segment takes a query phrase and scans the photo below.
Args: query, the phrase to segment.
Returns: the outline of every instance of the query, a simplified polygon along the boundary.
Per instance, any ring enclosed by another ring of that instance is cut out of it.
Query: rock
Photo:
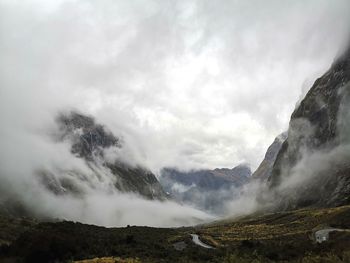
[[[272,170],[274,164],[277,156],[281,148],[283,143],[286,139],[287,137],[287,133],[285,132],[276,137],[274,141],[269,147],[262,162],[260,164],[256,171],[252,174],[252,178],[258,180],[265,181],[270,177]]]
[[[317,79],[311,89],[292,114],[288,131],[288,137],[282,146],[275,161],[269,181],[270,191],[277,191],[278,199],[282,200],[278,207],[282,209],[291,209],[309,206],[336,206],[350,203],[350,169],[349,148],[349,138],[350,120],[349,115],[350,95],[350,48],[333,63],[331,67],[321,78]],[[295,184],[289,188],[287,186]]]
[[[165,190],[170,196],[179,202],[188,204],[196,207],[199,209],[218,214],[222,213],[224,209],[225,201],[234,199],[238,195],[241,188],[250,181],[251,175],[251,168],[245,165],[240,165],[231,169],[225,168],[217,168],[213,170],[201,170],[185,172],[182,172],[176,169],[167,168],[162,170],[159,181]]]
[[[83,159],[91,170],[92,176],[85,174],[80,171],[58,171],[54,172],[45,170],[41,170],[37,173],[41,183],[45,185],[48,190],[57,195],[64,195],[68,194],[81,196],[84,195],[84,191],[80,184],[88,184],[92,187],[97,187],[97,184],[106,184],[106,178],[113,183],[115,188],[122,192],[133,192],[149,199],[155,199],[164,200],[167,198],[165,193],[154,174],[148,170],[140,166],[132,166],[119,160],[112,161],[107,158],[104,153],[107,149],[114,147],[118,149],[123,147],[121,139],[117,137],[104,126],[95,122],[94,118],[75,112],[71,112],[66,114],[61,114],[57,117],[58,131],[55,138],[59,141],[68,141],[71,145],[71,152],[79,158]]]

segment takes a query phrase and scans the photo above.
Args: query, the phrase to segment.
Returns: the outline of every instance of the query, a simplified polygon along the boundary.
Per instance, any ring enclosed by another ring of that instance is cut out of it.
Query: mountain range
[[[204,210],[220,213],[220,206],[224,201],[234,197],[238,190],[253,182],[261,186],[257,195],[258,206],[249,215],[225,219],[191,227],[169,228],[154,228],[128,225],[124,228],[107,228],[67,221],[49,222],[39,222],[33,218],[24,218],[6,215],[0,217],[0,262],[9,262],[195,262],[350,262],[350,68],[350,47],[342,56],[338,57],[328,71],[316,81],[292,114],[287,132],[277,137],[268,149],[263,161],[253,174],[248,166],[242,165],[229,169],[202,170],[185,172],[172,168],[162,169],[159,182],[154,174],[143,167],[135,167],[117,158],[113,159],[106,155],[111,148],[117,151],[123,147],[123,141],[91,117],[75,112],[60,114],[56,119],[57,128],[53,134],[54,141],[69,143],[71,153],[89,168],[89,174],[74,171],[41,169],[37,171],[37,180],[53,195],[73,195],[78,196],[86,194],[77,182],[94,188],[107,183],[107,189],[136,194],[152,201],[172,199],[195,206]],[[238,200],[240,206],[245,209],[245,200]],[[8,209],[2,202],[0,210]]]
[[[206,211],[214,213],[222,213],[224,209],[224,205],[227,200],[231,200],[237,197],[241,188],[250,181],[251,175],[252,173],[250,167],[246,165],[240,165],[231,169],[225,168],[217,168],[213,170],[197,170],[186,172],[182,172],[176,169],[167,168],[162,170],[159,180],[164,189],[169,195],[170,197],[178,202],[187,204]]]

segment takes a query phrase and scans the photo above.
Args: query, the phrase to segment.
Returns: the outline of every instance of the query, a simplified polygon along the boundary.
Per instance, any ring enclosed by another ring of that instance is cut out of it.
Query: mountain
[[[97,188],[99,184],[112,183],[114,188],[124,192],[131,192],[139,194],[149,199],[165,199],[166,195],[154,174],[144,168],[139,166],[133,167],[118,160],[110,160],[106,155],[106,151],[113,148],[117,150],[123,147],[122,141],[110,132],[103,125],[96,123],[93,118],[76,112],[71,112],[67,114],[60,114],[56,120],[58,127],[58,132],[54,135],[58,141],[65,141],[69,143],[71,147],[71,151],[77,158],[82,159],[91,170],[92,177],[77,171],[60,171],[65,175],[57,177],[53,172],[41,169],[38,173],[40,180],[45,186],[49,190],[53,193],[59,195],[68,194],[81,195],[83,191],[78,184],[88,181],[93,187]]]
[[[268,147],[267,151],[263,160],[260,164],[256,171],[252,174],[252,178],[264,181],[268,179],[270,177],[274,163],[283,143],[286,139],[287,137],[287,133],[283,133],[281,134],[275,138],[274,142]]]
[[[175,169],[166,168],[162,170],[159,180],[165,191],[173,198],[179,202],[185,203],[206,211],[214,213],[222,213],[225,201],[231,200],[239,193],[239,189],[244,185],[249,182],[251,175],[251,171],[249,167],[245,165],[240,165],[231,169],[225,168],[210,170],[202,170],[186,172],[182,172]]]
[[[290,209],[309,206],[337,206],[350,203],[350,131],[350,48],[343,55],[336,60],[328,71],[321,77],[317,79],[309,91],[292,114],[288,131],[288,137],[281,147],[274,164],[269,182],[270,190],[275,190],[282,201],[278,206],[283,209]]]

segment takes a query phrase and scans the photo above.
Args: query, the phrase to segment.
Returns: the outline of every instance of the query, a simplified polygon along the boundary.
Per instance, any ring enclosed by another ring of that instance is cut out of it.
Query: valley
[[[53,1],[36,0],[16,1],[0,1],[0,263],[313,263],[350,263],[350,29],[350,0],[328,1],[213,1],[191,0],[165,1],[161,0]]]
[[[18,220],[1,217],[1,262],[48,262],[58,258],[61,262],[95,259],[88,262],[109,262],[108,257],[120,258],[111,262],[242,262],[318,262],[321,257],[326,262],[347,262],[350,258],[350,232],[329,232],[329,240],[318,244],[315,239],[315,232],[326,227],[346,229],[350,229],[350,205],[332,208],[314,209],[302,209],[293,211],[265,214],[256,214],[236,219],[227,219],[203,225],[193,227],[173,228],[155,228],[136,226],[129,226],[122,228],[107,228],[71,222],[40,223],[24,219],[19,224]],[[212,249],[204,248],[193,243],[191,234],[196,233],[202,242],[216,248]],[[184,242],[187,246],[181,251],[176,250],[173,245],[178,242]],[[100,261],[95,258],[106,258]]]

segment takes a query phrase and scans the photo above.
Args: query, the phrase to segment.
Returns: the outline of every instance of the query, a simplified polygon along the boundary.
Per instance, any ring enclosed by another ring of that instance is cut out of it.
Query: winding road
[[[197,245],[207,249],[213,249],[215,248],[211,246],[202,242],[199,238],[200,237],[196,234],[190,234],[192,237],[192,241]]]
[[[325,241],[328,241],[329,237],[329,233],[332,232],[338,231],[339,232],[350,232],[350,230],[348,229],[330,228],[323,228],[325,229],[321,229],[315,232],[314,234],[316,242],[321,243]]]

